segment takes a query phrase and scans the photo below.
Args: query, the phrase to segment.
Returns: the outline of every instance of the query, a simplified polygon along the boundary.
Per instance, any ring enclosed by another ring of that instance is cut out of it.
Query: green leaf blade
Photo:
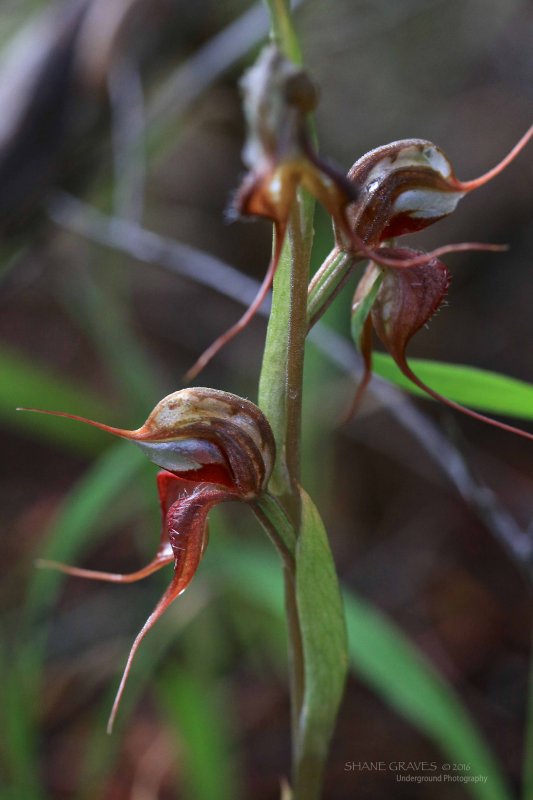
[[[299,762],[298,777],[309,781],[308,785],[320,787],[320,774],[344,689],[348,663],[346,632],[341,598],[335,568],[323,524],[315,507],[307,494],[302,491],[302,524],[296,550],[296,592],[298,612],[304,655],[304,695],[299,727],[298,758]],[[315,780],[309,780],[309,773],[315,773]],[[299,797],[297,784],[294,793]]]
[[[437,362],[421,359],[409,359],[409,365],[421,380],[440,394],[465,406],[486,412],[528,420],[533,420],[533,384],[499,374],[469,366]],[[373,353],[373,369],[376,374],[418,396],[428,397],[425,393],[413,384],[403,375],[390,356],[382,353]]]
[[[169,723],[169,727],[184,750],[185,796],[197,800],[236,800],[241,796],[237,774],[234,768],[232,755],[233,737],[231,711],[228,699],[220,686],[212,680],[206,680],[199,670],[179,668],[175,665],[158,680],[158,693],[162,710]]]

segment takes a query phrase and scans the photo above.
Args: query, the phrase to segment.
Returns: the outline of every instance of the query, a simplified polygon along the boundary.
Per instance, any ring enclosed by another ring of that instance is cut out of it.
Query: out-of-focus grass
[[[0,695],[2,707],[2,739],[0,745],[0,761],[3,775],[0,785],[3,797],[13,800],[24,797],[28,800],[41,800],[47,796],[42,782],[39,766],[39,750],[40,730],[37,700],[41,681],[41,665],[30,649],[21,645],[14,653],[5,649],[0,654]]]
[[[533,795],[533,657],[530,662],[529,693],[525,726],[525,744],[523,756],[523,796],[524,800],[529,800]]]
[[[69,282],[68,291],[63,293],[62,302],[76,323],[91,340],[114,385],[121,394],[124,419],[120,425],[125,426],[135,415],[139,415],[138,424],[145,420],[142,416],[154,403],[154,399],[161,394],[155,363],[138,332],[134,329],[129,308],[130,298],[126,267],[120,268],[120,260],[97,247],[93,258],[98,259],[98,268],[92,273],[85,270],[76,270]]]
[[[181,667],[172,664],[162,673],[158,681],[157,688],[161,718],[167,720],[176,744],[181,743],[183,748],[185,769],[183,797],[192,800],[239,800],[242,794],[235,770],[235,733],[230,699],[227,692],[216,675],[210,674],[194,661]]]
[[[140,472],[146,469],[146,461],[142,454],[129,444],[121,442],[107,449],[66,497],[60,510],[45,537],[45,545],[39,555],[50,560],[71,563],[82,554],[88,544],[94,545],[98,536],[105,532],[107,519],[113,509],[128,486],[140,481]],[[51,570],[38,570],[33,579],[27,602],[28,613],[41,615],[53,603],[62,579],[61,573]],[[122,515],[127,519],[132,518],[129,506]]]
[[[470,764],[472,775],[487,776],[487,782],[480,782],[470,787],[477,797],[487,800],[508,800],[511,796],[503,776],[492,754],[454,691],[422,656],[395,625],[361,599],[345,591],[344,601],[349,640],[350,667],[357,678],[365,681],[381,696],[434,741],[451,761]],[[281,577],[275,557],[262,547],[249,545],[245,548],[240,543],[226,541],[219,555],[208,554],[216,559],[216,569],[223,572],[245,599],[249,595],[253,602],[260,600],[267,608],[283,618],[283,597]]]
[[[6,427],[20,431],[34,437],[82,454],[93,455],[101,451],[104,446],[103,438],[94,435],[94,431],[87,426],[75,425],[70,426],[59,420],[52,417],[16,411],[16,407],[39,407],[46,410],[67,411],[95,419],[102,419],[108,413],[108,409],[97,393],[74,383],[64,376],[56,376],[27,357],[3,346],[0,350],[0,417]]]

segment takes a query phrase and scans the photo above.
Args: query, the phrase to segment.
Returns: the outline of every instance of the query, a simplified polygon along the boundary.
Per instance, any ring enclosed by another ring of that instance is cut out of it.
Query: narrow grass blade
[[[483,411],[529,420],[533,420],[533,384],[474,367],[410,358],[409,363],[414,373],[425,383],[439,393],[450,399],[469,407]],[[390,356],[380,353],[373,353],[373,369],[375,373],[414,394],[427,398],[426,394],[408,380],[400,371]]]
[[[131,728],[131,719],[137,708],[141,697],[155,684],[157,671],[164,660],[172,657],[169,652],[185,631],[199,619],[210,599],[207,594],[197,590],[194,583],[180,601],[179,607],[177,603],[152,631],[149,646],[140,649],[137,660],[121,704],[120,714],[111,736],[106,735],[106,726],[115,695],[116,685],[110,686],[106,698],[95,711],[84,747],[84,754],[81,772],[80,790],[77,800],[93,800],[107,795],[114,770],[120,769],[119,760],[124,736]],[[163,590],[167,576],[161,576],[160,584]]]
[[[173,667],[158,681],[158,694],[163,718],[166,717],[184,750],[185,792],[183,796],[192,800],[237,800],[241,795],[232,762],[232,744],[234,736],[231,726],[231,712],[227,699],[219,686],[204,676],[201,671]]]
[[[34,684],[37,679],[31,668],[28,672],[27,665],[23,659],[18,659],[15,666],[12,656],[8,657],[7,652],[0,655],[0,702],[2,710],[2,735],[0,745],[0,760],[5,770],[1,780],[4,785],[0,787],[0,793],[3,798],[24,798],[24,800],[43,800],[44,794],[41,787],[39,771],[38,740],[38,732],[35,719],[39,707],[27,700],[36,694]]]
[[[297,771],[294,790],[297,797],[311,797],[314,790],[319,797],[323,769],[344,688],[347,670],[347,647],[345,623],[337,577],[326,533],[319,514],[308,495],[302,491],[302,522],[296,549],[296,598],[304,656],[304,694],[297,741]]]
[[[106,250],[99,258],[99,270],[93,274],[81,271],[76,276],[77,282],[62,298],[65,308],[70,314],[74,322],[91,338],[105,365],[111,380],[120,388],[128,399],[128,410],[143,415],[161,395],[154,365],[154,360],[142,339],[135,330],[127,303],[127,284],[120,292],[115,278],[116,262]],[[129,274],[125,273],[121,276],[125,284]]]
[[[396,626],[378,611],[352,594],[344,593],[349,643],[350,662],[355,676],[366,682],[390,705],[402,714],[435,742],[451,761],[470,765],[468,777],[482,776],[486,781],[464,784],[479,800],[510,800],[511,796],[498,766],[476,727],[454,690]]]

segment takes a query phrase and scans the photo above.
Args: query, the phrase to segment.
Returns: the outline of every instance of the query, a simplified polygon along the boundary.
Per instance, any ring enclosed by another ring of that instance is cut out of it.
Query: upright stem
[[[291,248],[292,266],[290,293],[290,313],[288,336],[286,396],[287,401],[286,442],[286,462],[293,492],[298,498],[298,515],[300,501],[299,490],[301,462],[301,427],[303,375],[305,342],[307,331],[307,296],[309,277],[309,267],[312,239],[312,218],[313,202],[307,197],[300,197],[294,207],[289,228],[289,239]]]
[[[259,405],[269,419],[274,433],[278,450],[278,456],[271,481],[271,491],[280,497],[290,515],[296,530],[299,526],[299,491],[302,391],[305,339],[307,330],[307,292],[312,232],[312,199],[299,196],[291,214],[287,237],[274,283],[272,307],[268,328],[259,386]]]
[[[271,493],[278,497],[285,509],[296,537],[299,531],[301,510],[299,486],[302,390],[305,339],[307,328],[307,294],[310,242],[311,237],[301,224],[305,214],[299,212],[303,206],[309,214],[309,199],[298,198],[292,213],[287,237],[274,283],[272,308],[268,329],[259,386],[259,405],[270,421],[277,444],[277,458],[270,484]],[[289,660],[294,764],[298,745],[298,732],[304,692],[304,660],[296,597],[295,572],[294,560],[284,559],[285,599],[289,640]]]
[[[290,9],[290,0],[265,0],[269,10],[271,18],[271,37],[279,49],[290,59],[296,64],[301,65],[302,61],[302,56],[297,36],[293,25],[292,16]]]
[[[270,421],[277,444],[277,457],[269,489],[283,505],[297,539],[301,520],[300,480],[302,391],[305,341],[307,330],[307,300],[310,258],[312,242],[314,201],[300,191],[292,210],[285,242],[273,286],[273,298],[259,385],[259,405]],[[293,755],[293,783],[296,788],[294,800],[306,800],[316,796],[317,787],[308,785],[298,772],[300,767],[299,748],[299,734],[304,692],[304,655],[296,593],[295,560],[284,558],[285,600],[288,627]],[[294,31],[287,0],[267,0],[272,19],[273,38],[284,54],[298,64],[302,60]]]

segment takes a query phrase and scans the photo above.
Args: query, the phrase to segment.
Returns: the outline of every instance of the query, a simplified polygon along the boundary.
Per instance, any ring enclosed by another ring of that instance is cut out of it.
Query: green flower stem
[[[288,632],[289,680],[291,703],[292,776],[294,789],[293,800],[304,800],[312,798],[317,787],[307,784],[307,779],[302,777],[302,766],[301,751],[305,749],[301,744],[301,737],[300,724],[303,710],[305,691],[305,658],[302,632],[297,600],[296,570],[294,562],[292,569],[286,564],[284,568],[285,612]],[[298,794],[295,788],[302,784],[307,787],[306,793]]]
[[[274,282],[272,308],[269,322],[259,385],[259,405],[270,421],[277,445],[277,458],[270,484],[271,493],[284,508],[293,532],[292,555],[300,526],[301,512],[299,484],[302,392],[305,340],[307,329],[307,293],[310,257],[312,244],[314,200],[300,192],[293,208],[285,242]],[[317,788],[310,785],[300,775],[300,737],[299,733],[304,694],[305,663],[296,591],[296,573],[294,557],[287,558],[286,550],[277,546],[284,560],[285,604],[288,629],[293,755],[293,782],[300,787],[294,800],[304,800],[315,796]],[[274,37],[281,50],[294,61],[302,63],[287,4],[284,0],[269,0]],[[287,544],[282,532],[286,524],[272,518],[274,507],[268,498],[262,498],[260,511],[267,515],[267,530],[272,538],[279,537]]]
[[[299,191],[291,213],[286,237],[273,286],[273,296],[259,386],[259,405],[270,421],[276,442],[277,456],[269,487],[269,493],[254,504],[256,513],[284,560],[285,608],[288,629],[292,730],[292,800],[319,800],[327,750],[345,680],[345,628],[333,563],[323,525],[310,500],[300,488],[302,391],[305,341],[308,328],[308,282],[313,233],[314,199]],[[279,49],[297,64],[301,64],[300,50],[293,27],[288,0],[266,0],[272,17],[272,35]],[[316,302],[322,307],[323,293],[318,292]],[[313,624],[317,618],[324,622],[317,627]],[[335,280],[339,272],[333,268]],[[316,604],[321,591],[322,599]]]
[[[315,274],[309,286],[308,297],[307,315],[309,329],[316,323],[345,284],[357,262],[351,255],[335,247],[326,258]]]
[[[299,492],[302,389],[305,339],[307,328],[307,291],[310,255],[313,231],[312,227],[313,199],[299,195],[298,200],[294,205],[286,239],[273,287],[272,309],[269,322],[259,386],[259,406],[269,419],[277,445],[277,457],[270,485],[271,491],[282,500],[297,531],[299,527],[299,515],[300,497]]]
[[[294,565],[294,557],[297,533],[294,528],[282,505],[275,496],[267,492],[259,499],[253,502],[252,505],[254,512],[268,531],[278,550],[283,556],[286,562]]]
[[[273,298],[259,383],[259,395],[258,404],[269,420],[276,441],[277,455],[270,483],[271,492],[279,497],[289,496],[291,492],[291,481],[286,460],[287,406],[288,394],[286,390],[288,378],[288,356],[291,320],[291,308],[290,299],[292,266],[290,240],[287,236],[280,259],[273,286]]]
[[[301,51],[296,33],[294,28],[290,6],[290,0],[266,0],[271,19],[271,37],[276,45],[282,52],[297,65],[302,65],[302,60]]]
[[[299,531],[301,514],[299,485],[302,388],[305,338],[307,329],[307,289],[312,233],[312,218],[313,204],[310,198],[299,198],[292,213],[287,237],[274,283],[272,307],[268,328],[259,387],[259,405],[270,421],[276,441],[277,457],[269,488],[279,507],[283,506],[285,519],[275,518],[273,501],[266,496],[260,501],[262,512],[266,514],[269,523],[265,527],[284,559],[285,601],[289,642],[289,661],[294,771],[294,783],[302,783],[298,776],[299,727],[302,711],[305,672],[303,647],[296,593],[296,573],[294,557],[287,558],[287,551],[276,542],[276,536],[287,545],[287,517],[292,531],[291,553],[294,553],[296,539]],[[298,798],[314,797],[310,786],[307,794],[302,793]],[[304,231],[302,220],[308,220]]]

